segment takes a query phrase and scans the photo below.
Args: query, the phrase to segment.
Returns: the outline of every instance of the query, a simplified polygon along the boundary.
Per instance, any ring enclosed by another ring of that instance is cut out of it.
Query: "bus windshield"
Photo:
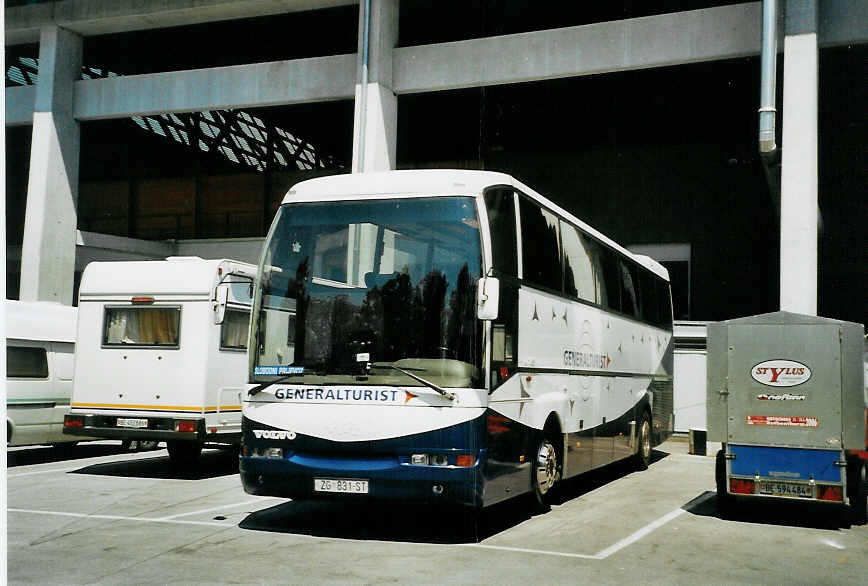
[[[290,384],[369,384],[416,386],[425,384],[407,373],[440,387],[481,387],[482,328],[476,317],[475,293],[482,262],[476,206],[473,197],[449,197],[369,200],[284,204],[278,212],[258,271],[250,359],[255,383],[287,378]]]

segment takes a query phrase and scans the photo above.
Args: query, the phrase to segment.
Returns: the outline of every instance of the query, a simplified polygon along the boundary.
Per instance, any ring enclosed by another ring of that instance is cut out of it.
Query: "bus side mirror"
[[[483,320],[493,320],[498,317],[499,299],[499,280],[494,277],[484,277],[478,280],[477,293],[477,318]]]
[[[213,309],[215,313],[214,318],[214,323],[219,325],[223,323],[224,319],[228,300],[229,288],[227,285],[222,284],[217,287],[215,294],[215,300]]]

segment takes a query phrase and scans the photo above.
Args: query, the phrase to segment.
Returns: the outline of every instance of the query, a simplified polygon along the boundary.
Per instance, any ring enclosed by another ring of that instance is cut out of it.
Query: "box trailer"
[[[723,443],[717,456],[716,477],[718,504],[724,509],[738,499],[772,498],[831,503],[849,506],[854,523],[866,523],[865,462],[860,456],[866,450],[866,410],[862,359],[864,328],[859,324],[785,312],[778,312],[708,324],[707,412],[709,440]]]
[[[172,460],[191,461],[197,459],[205,443],[237,445],[240,441],[241,395],[245,388],[247,373],[247,341],[252,290],[256,266],[228,259],[204,260],[198,257],[170,257],[164,261],[92,262],[84,270],[79,295],[78,343],[75,355],[75,372],[71,408],[64,421],[64,433],[72,435],[88,435],[125,440],[165,441]]]

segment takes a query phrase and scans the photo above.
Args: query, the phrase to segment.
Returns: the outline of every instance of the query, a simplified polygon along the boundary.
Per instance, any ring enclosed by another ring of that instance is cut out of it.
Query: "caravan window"
[[[106,307],[105,312],[103,346],[140,346],[177,348],[179,345],[180,307]]]
[[[7,346],[7,378],[47,378],[48,374],[47,353],[45,348],[31,347],[21,347]]]
[[[225,316],[221,329],[221,337],[220,348],[223,350],[247,350],[249,321],[250,316],[249,312],[234,310],[227,310]]]

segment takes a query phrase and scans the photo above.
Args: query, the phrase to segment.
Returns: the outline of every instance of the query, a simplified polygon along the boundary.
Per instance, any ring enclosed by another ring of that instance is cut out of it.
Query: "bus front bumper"
[[[466,467],[448,466],[413,465],[403,462],[404,458],[392,455],[379,455],[368,457],[328,457],[295,452],[284,458],[253,457],[242,455],[240,462],[240,474],[244,490],[250,494],[291,498],[299,500],[317,499],[368,500],[405,500],[426,503],[444,502],[474,507],[482,506],[484,483],[479,456],[472,465]],[[344,493],[319,491],[315,489],[316,479],[351,480],[366,480],[367,493]]]

